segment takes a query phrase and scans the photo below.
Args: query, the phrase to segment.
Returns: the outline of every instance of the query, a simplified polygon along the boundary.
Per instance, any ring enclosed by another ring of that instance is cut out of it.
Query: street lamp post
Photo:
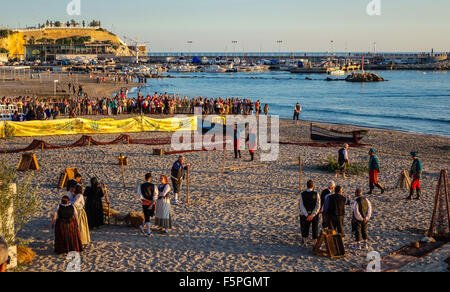
[[[189,51],[191,54],[192,48],[192,46],[193,42],[194,41],[191,40],[187,41],[188,46],[189,44]]]
[[[279,62],[281,65],[281,47],[283,43],[283,42],[282,40],[278,40],[277,43],[279,47]]]
[[[234,49],[234,56],[236,53],[236,47],[238,43],[238,41],[232,41],[232,42]]]

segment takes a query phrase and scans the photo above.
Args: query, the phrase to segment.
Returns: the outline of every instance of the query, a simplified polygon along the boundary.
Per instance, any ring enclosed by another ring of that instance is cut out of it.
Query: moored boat
[[[359,144],[360,140],[364,138],[369,132],[366,130],[351,131],[347,132],[330,129],[327,129],[311,124],[311,139],[321,141],[333,141],[354,143]]]

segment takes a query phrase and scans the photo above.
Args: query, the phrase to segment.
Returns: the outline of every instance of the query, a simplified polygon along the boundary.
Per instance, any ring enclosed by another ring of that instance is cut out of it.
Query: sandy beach
[[[30,80],[30,76],[22,73],[18,75],[19,80],[11,80],[12,75],[8,75],[9,80],[3,82],[3,76],[1,76],[0,96],[13,97],[23,96],[38,97],[44,99],[51,97],[62,97],[67,98],[70,93],[61,93],[54,94],[54,81],[57,80],[57,84],[61,90],[68,91],[68,84],[81,84],[83,87],[83,91],[90,96],[103,97],[108,97],[115,93],[119,92],[121,88],[126,88],[131,89],[139,86],[138,83],[131,82],[127,84],[124,82],[116,83],[113,81],[109,80],[104,83],[97,84],[96,79],[89,78],[89,74],[75,74],[70,76],[66,73],[55,73],[41,72],[41,77],[39,80],[37,72],[33,74],[34,78]],[[104,74],[94,74],[94,76],[104,76]]]
[[[320,192],[334,176],[316,168],[326,163],[329,155],[337,155],[338,148],[320,148],[281,144],[279,159],[266,167],[238,170],[222,175],[222,152],[201,152],[185,154],[187,161],[191,163],[190,184],[191,204],[173,207],[174,228],[167,236],[154,232],[152,238],[143,237],[139,230],[124,226],[105,226],[91,233],[92,241],[82,254],[82,271],[212,271],[227,272],[330,271],[349,271],[365,267],[367,251],[354,251],[349,247],[353,241],[350,225],[351,209],[347,206],[345,222],[347,257],[338,260],[314,256],[311,248],[300,248],[300,232],[298,214],[298,156],[303,158],[303,182],[313,178]],[[380,181],[386,186],[388,192],[369,196],[374,208],[373,218],[369,225],[371,249],[385,256],[412,242],[422,239],[430,223],[434,197],[440,170],[447,169],[450,161],[450,138],[439,136],[411,134],[389,130],[370,129],[369,135],[362,141],[377,149],[381,165]],[[64,271],[68,263],[65,257],[55,255],[53,251],[53,232],[50,228],[49,217],[66,191],[55,188],[59,175],[67,167],[77,167],[86,185],[91,177],[96,176],[109,187],[112,209],[125,213],[133,211],[142,212],[136,192],[137,183],[141,182],[146,172],[153,171],[155,178],[162,174],[168,175],[176,156],[152,156],[154,147],[142,145],[114,145],[41,151],[35,151],[41,169],[34,173],[33,183],[39,186],[39,194],[43,202],[41,210],[19,235],[24,238],[35,238],[31,246],[38,256],[24,271]],[[424,167],[423,200],[410,202],[405,201],[406,191],[394,188],[401,171],[409,169],[411,162],[410,151],[420,151]],[[309,142],[309,121],[295,125],[292,121],[280,120],[280,141]],[[431,255],[420,263],[405,267],[405,271],[414,270],[446,271],[445,258]],[[368,191],[367,175],[337,179],[338,185],[343,185],[345,194],[352,195],[358,186]],[[34,137],[5,139],[0,148],[5,149],[24,148],[30,144]],[[79,139],[81,135],[74,136],[44,137],[39,139],[57,145],[67,145]],[[350,148],[351,162],[368,162],[367,152],[370,147]],[[257,165],[260,161],[248,162],[250,156],[244,151],[242,161],[234,161],[233,153],[227,152],[227,166]],[[116,159],[121,152],[130,158],[126,169],[126,188],[122,183],[121,171]],[[131,137],[140,138],[166,137],[171,133],[132,133]],[[17,165],[22,154],[2,154],[2,158],[12,165]],[[114,134],[92,135],[98,141],[111,141],[119,135]],[[182,199],[186,199],[184,185]],[[18,174],[22,178],[28,174]],[[340,126],[349,129],[353,126]]]

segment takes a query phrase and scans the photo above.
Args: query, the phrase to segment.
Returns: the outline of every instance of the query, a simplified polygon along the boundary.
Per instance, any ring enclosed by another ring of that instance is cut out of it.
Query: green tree
[[[38,187],[33,188],[31,184],[33,175],[29,176],[22,181],[17,181],[17,172],[16,168],[7,165],[5,161],[0,161],[0,215],[1,228],[0,232],[4,237],[8,244],[14,245],[18,243],[17,235],[22,228],[35,216],[41,205],[41,201],[37,194]],[[14,230],[10,229],[7,223],[10,215],[10,207],[13,206],[12,216],[14,221]],[[17,186],[16,194],[13,194],[11,186],[15,182]]]

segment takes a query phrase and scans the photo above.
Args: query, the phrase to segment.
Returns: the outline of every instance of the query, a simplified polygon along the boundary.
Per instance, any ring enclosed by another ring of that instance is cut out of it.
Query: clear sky
[[[437,51],[450,51],[450,0],[381,0],[381,16],[368,16],[365,9],[371,0],[126,0],[81,0],[81,16],[69,16],[66,12],[66,5],[72,0],[23,0],[21,1],[3,1],[0,5],[0,26],[13,27],[31,26],[44,22],[48,19],[66,21],[72,19],[79,21],[97,19],[101,21],[103,26],[122,37],[125,35],[148,43],[152,51],[235,51],[279,51],[277,40],[283,40],[282,51],[329,51],[334,40],[334,51],[373,51],[375,42],[378,51],[429,51],[433,48]],[[192,48],[187,43],[188,39],[193,41]],[[238,41],[238,45],[233,45],[231,41]]]

